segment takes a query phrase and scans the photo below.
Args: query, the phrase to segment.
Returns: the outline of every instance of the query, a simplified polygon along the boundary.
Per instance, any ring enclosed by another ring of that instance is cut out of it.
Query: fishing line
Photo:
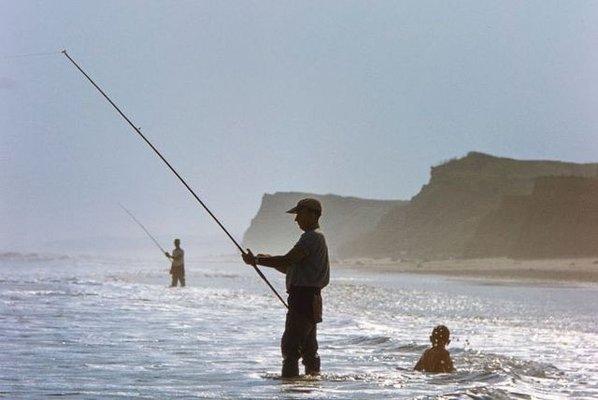
[[[158,242],[145,227],[134,215],[133,213],[126,208],[121,204],[119,202],[119,206],[137,223],[148,236],[156,245],[162,252],[163,254],[167,252],[161,247],[161,246]]]

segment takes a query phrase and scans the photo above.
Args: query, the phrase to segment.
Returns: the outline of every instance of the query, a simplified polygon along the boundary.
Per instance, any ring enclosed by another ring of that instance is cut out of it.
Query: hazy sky
[[[598,162],[598,1],[509,1],[293,2],[55,1],[37,2],[0,0],[0,167],[2,236],[0,250],[42,248],[45,242],[96,237],[132,237],[142,235],[117,206],[120,200],[159,235],[184,234],[219,238],[225,247],[228,241],[159,160],[61,54],[16,59],[10,55],[66,49],[122,107],[239,238],[258,208],[263,192],[304,191],[389,199],[409,199],[429,178],[429,166],[474,150],[515,158],[556,159],[579,162]]]

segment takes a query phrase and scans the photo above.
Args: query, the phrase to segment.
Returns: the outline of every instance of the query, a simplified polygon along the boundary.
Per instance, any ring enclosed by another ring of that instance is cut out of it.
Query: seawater
[[[511,284],[449,279],[445,277],[388,273],[332,266],[332,282],[324,292],[324,322],[318,326],[323,375],[315,379],[279,380],[280,363],[279,342],[284,325],[285,310],[252,269],[237,263],[187,263],[188,288],[168,289],[168,266],[160,262],[69,260],[19,262],[4,259],[0,265],[0,398],[118,398],[163,399],[171,398],[310,399],[485,398],[548,399],[598,397],[598,286],[579,284]],[[458,372],[452,374],[422,374],[411,369],[427,346],[431,329],[442,322],[453,332],[449,349]],[[274,271],[265,271],[270,280],[283,292],[283,276]]]

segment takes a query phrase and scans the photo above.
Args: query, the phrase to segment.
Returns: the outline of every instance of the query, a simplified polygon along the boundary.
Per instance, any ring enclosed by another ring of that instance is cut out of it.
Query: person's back
[[[430,339],[433,346],[425,351],[415,366],[414,370],[425,372],[443,373],[454,372],[454,367],[449,352],[445,348],[450,342],[450,333],[447,327],[443,325],[439,325],[433,329]]]
[[[454,369],[450,355],[448,351],[445,348],[433,347],[426,350],[416,365],[414,369],[419,371],[426,372],[452,372]]]

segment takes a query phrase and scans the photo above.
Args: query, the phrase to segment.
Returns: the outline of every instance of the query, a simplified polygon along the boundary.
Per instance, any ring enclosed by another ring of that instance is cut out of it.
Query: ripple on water
[[[318,327],[323,368],[323,375],[295,380],[280,380],[279,342],[284,323],[285,312],[250,270],[220,265],[196,271],[186,289],[165,289],[167,276],[148,265],[127,269],[120,265],[105,263],[68,267],[66,273],[42,268],[22,272],[0,270],[0,386],[4,397],[43,397],[242,398],[250,399],[281,398],[371,399],[398,398],[527,398],[597,397],[598,384],[592,377],[598,373],[597,331],[587,325],[595,320],[596,305],[585,314],[577,311],[592,299],[598,304],[597,291],[583,287],[584,295],[577,300],[570,288],[552,288],[548,297],[533,288],[474,285],[432,277],[414,279],[401,275],[383,275],[373,272],[362,279],[354,275],[340,276],[325,292],[325,321]],[[427,345],[431,328],[438,323],[447,323],[453,334],[449,348],[457,369],[455,374],[425,374],[411,370]],[[563,300],[562,309],[555,310],[554,298]],[[277,274],[272,282],[282,284]]]

